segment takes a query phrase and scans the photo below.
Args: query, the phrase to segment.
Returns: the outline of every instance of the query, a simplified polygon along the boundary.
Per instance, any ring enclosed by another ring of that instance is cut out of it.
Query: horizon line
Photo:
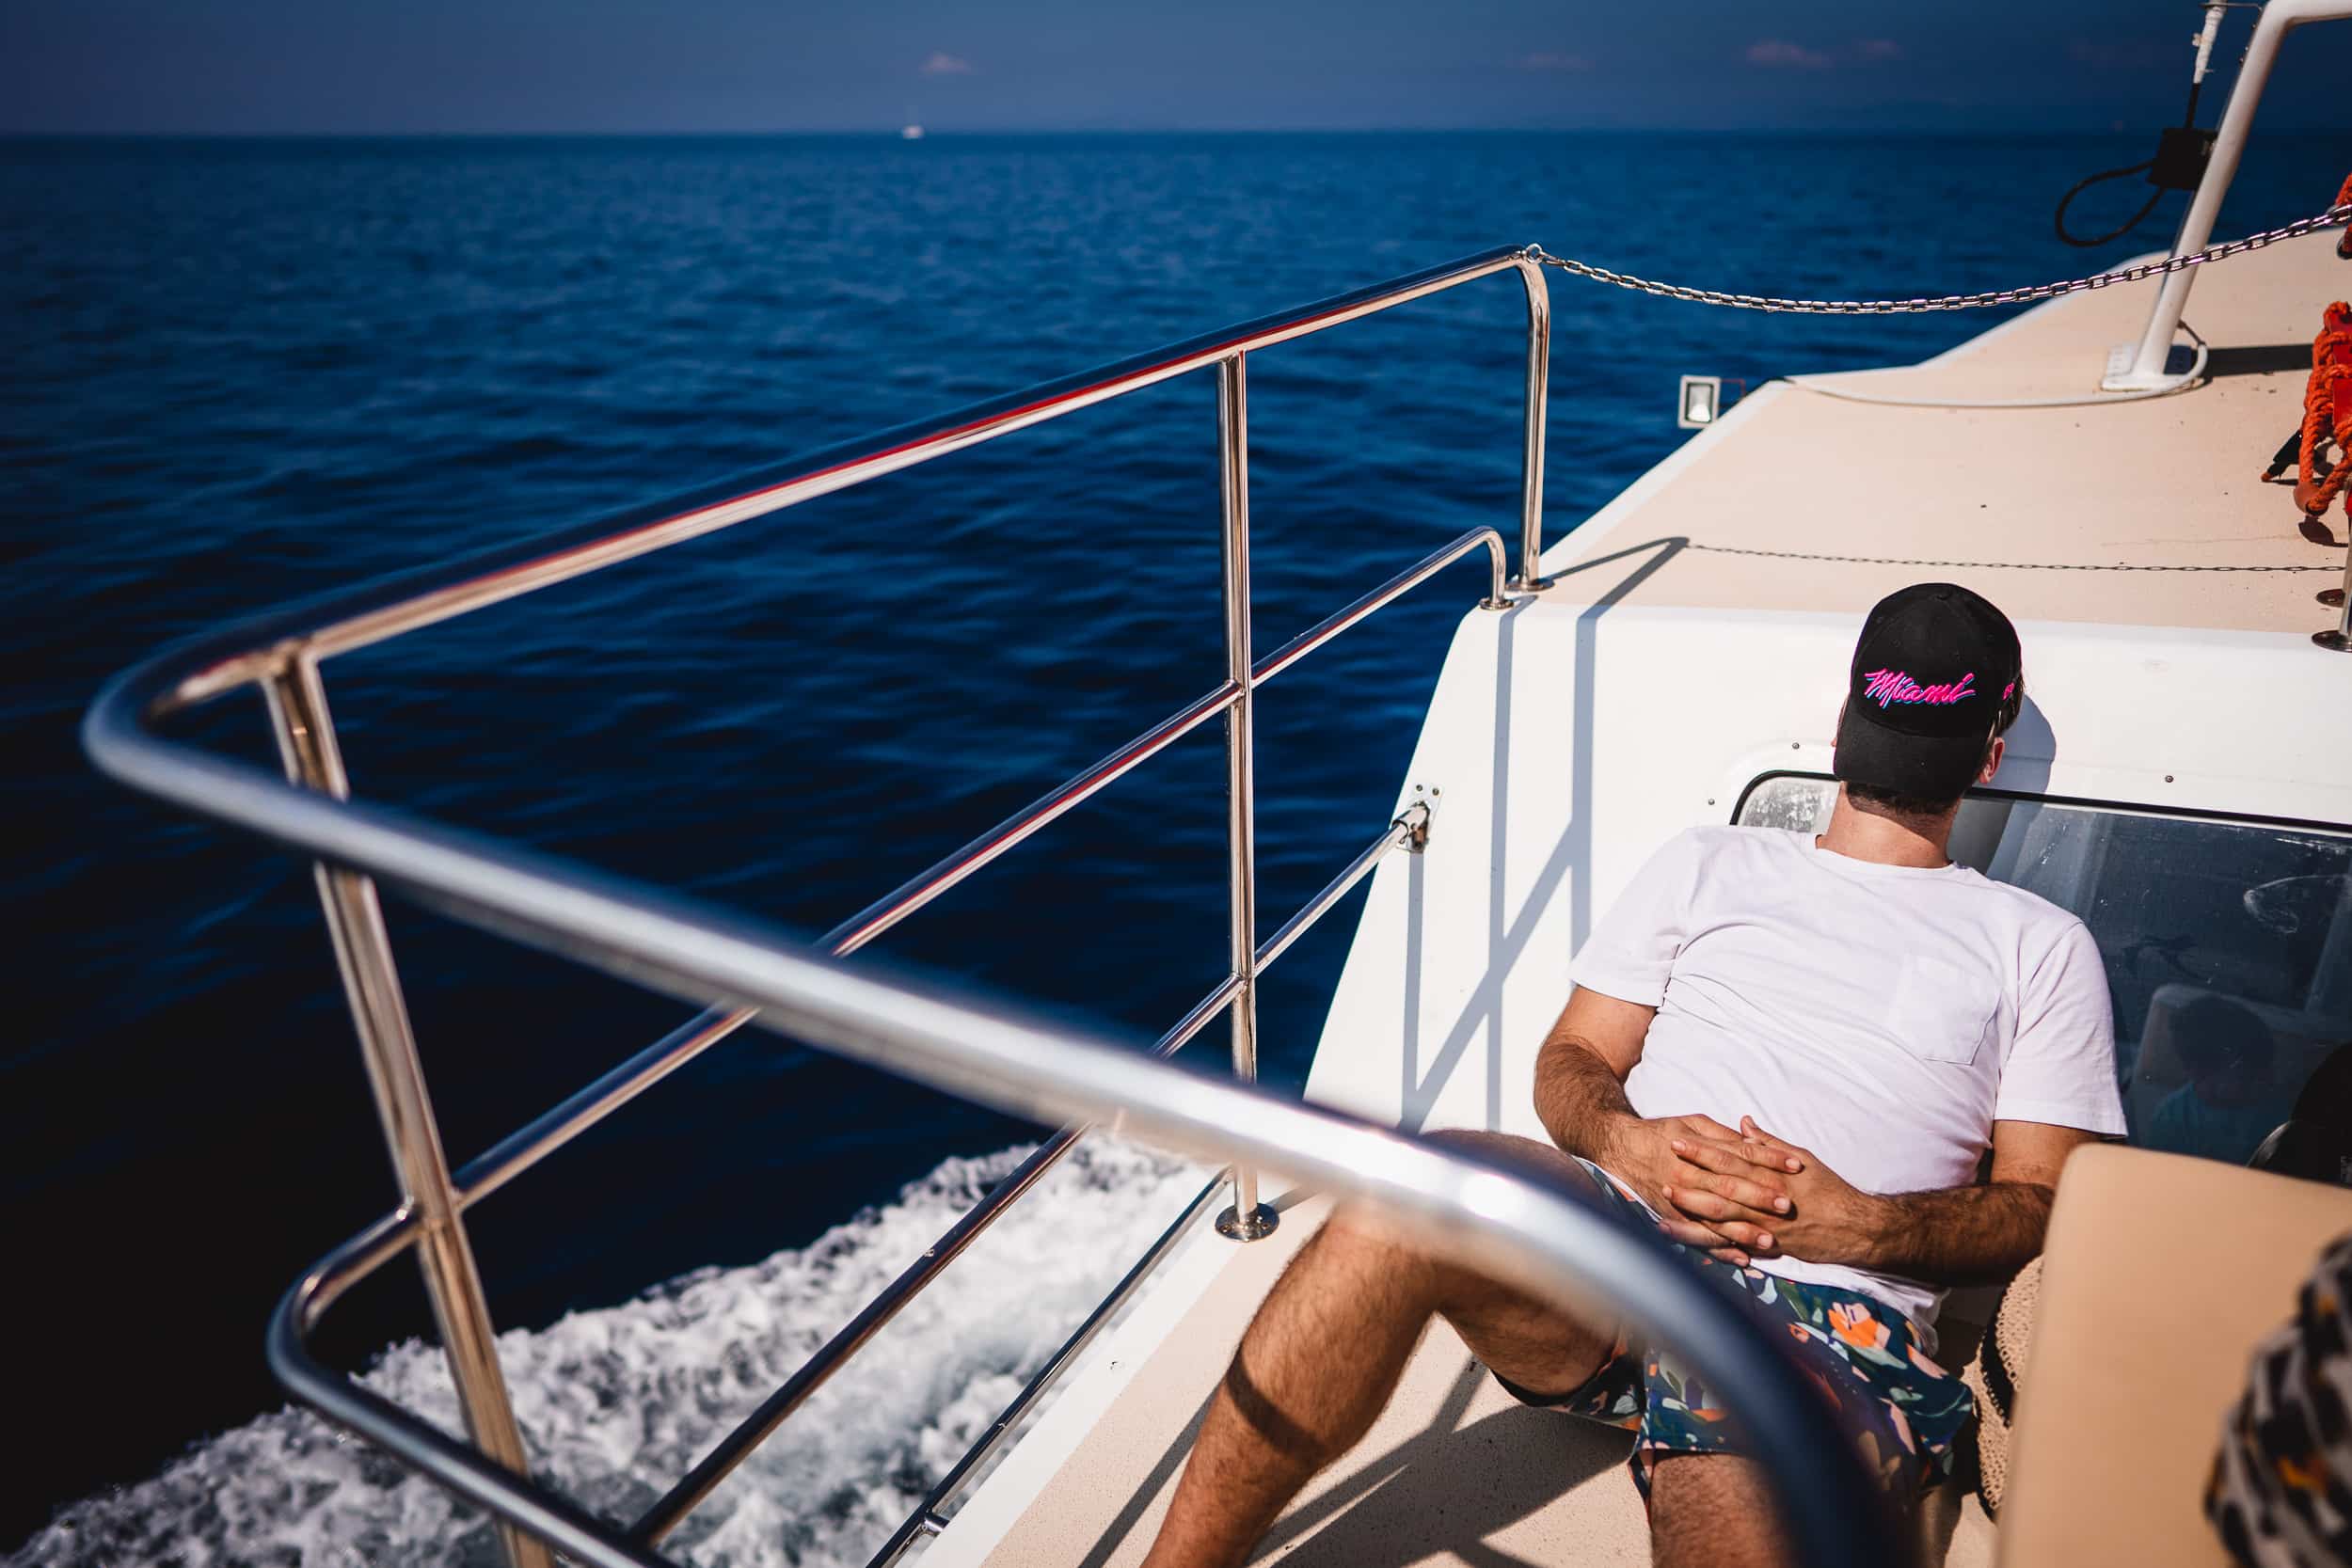
[[[1359,125],[1247,127],[1212,125],[1149,127],[1120,126],[941,127],[918,123],[923,140],[1032,136],[1135,136],[1555,135],[1622,135],[1846,136],[1895,134],[1980,140],[2027,140],[2040,135],[2146,135],[2148,128],[2060,124],[1993,130],[1908,121],[1825,126],[1755,123],[1533,125]],[[223,141],[254,142],[336,141],[521,141],[668,139],[860,139],[905,142],[900,128],[710,128],[507,130],[112,130],[0,127],[0,141]],[[2305,136],[2333,127],[2276,125],[2255,128],[2255,137]]]

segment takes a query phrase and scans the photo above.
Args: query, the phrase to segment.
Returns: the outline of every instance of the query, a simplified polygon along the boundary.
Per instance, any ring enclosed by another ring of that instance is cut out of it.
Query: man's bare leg
[[[1656,1568],[1782,1568],[1796,1561],[1761,1468],[1752,1459],[1726,1453],[1664,1454],[1655,1461],[1651,1478],[1652,1561]]]
[[[1418,1338],[1433,1314],[1443,1314],[1482,1362],[1533,1393],[1566,1392],[1589,1379],[1614,1347],[1616,1327],[1584,1323],[1455,1265],[1439,1261],[1388,1231],[1375,1216],[1343,1209],[1294,1259],[1251,1323],[1214,1401],[1145,1568],[1234,1568],[1311,1476],[1362,1438],[1391,1397]],[[1432,1136],[1463,1148],[1543,1167],[1569,1164],[1568,1157],[1550,1145],[1498,1133],[1449,1132]]]

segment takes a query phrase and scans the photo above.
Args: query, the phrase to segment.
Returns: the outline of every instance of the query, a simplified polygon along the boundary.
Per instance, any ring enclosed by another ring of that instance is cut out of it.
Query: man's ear
[[[2005,754],[2005,737],[1996,736],[1992,738],[1977,784],[1987,784],[1993,783]]]

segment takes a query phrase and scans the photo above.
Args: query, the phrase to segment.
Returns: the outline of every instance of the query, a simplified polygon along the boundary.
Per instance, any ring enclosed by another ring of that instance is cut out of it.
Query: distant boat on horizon
[[[903,125],[899,134],[902,139],[908,141],[916,141],[922,139],[926,134],[923,125],[911,121]]]

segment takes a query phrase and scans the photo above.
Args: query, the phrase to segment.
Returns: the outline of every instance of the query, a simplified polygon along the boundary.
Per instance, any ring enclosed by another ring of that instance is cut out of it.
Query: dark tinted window
[[[2086,923],[2102,949],[2114,1005],[2120,1082],[2135,1144],[2240,1163],[2296,1109],[2298,1097],[2322,1064],[2352,1044],[2352,835],[2132,813],[2079,804],[1973,797],[1963,804],[1953,840],[1954,858],[2068,909]],[[1781,776],[1758,781],[1740,805],[1741,824],[1817,831],[1825,826],[1836,785],[1825,778]],[[2304,1107],[2336,1117],[2352,1117],[2352,1106]],[[2344,1062],[2323,1083],[2345,1081]]]

